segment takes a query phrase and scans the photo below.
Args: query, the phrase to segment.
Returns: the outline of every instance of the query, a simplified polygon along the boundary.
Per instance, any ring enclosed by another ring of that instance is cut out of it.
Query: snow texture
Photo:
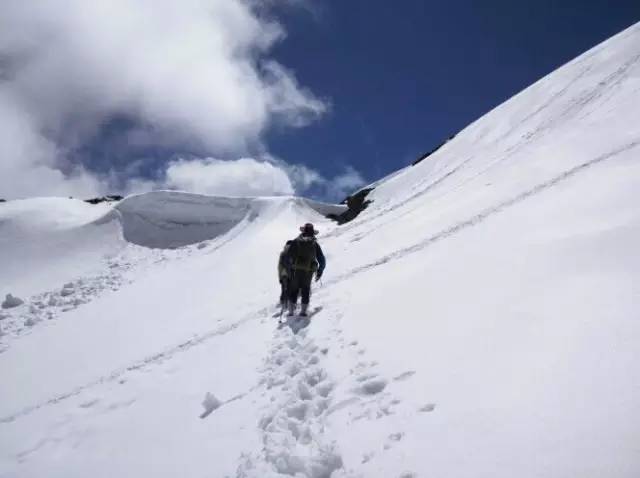
[[[164,191],[126,198],[116,205],[89,205],[73,199],[39,198],[0,203],[0,298],[12,293],[25,303],[1,310],[0,373],[4,387],[0,402],[0,476],[23,477],[206,477],[266,478],[445,477],[640,477],[639,377],[640,217],[640,25],[636,25],[579,57],[473,123],[427,159],[378,181],[369,207],[353,221],[340,227],[322,217],[332,207],[293,197],[223,198]],[[315,223],[328,263],[322,282],[314,283],[311,319],[278,324],[276,260],[283,245],[305,221]]]

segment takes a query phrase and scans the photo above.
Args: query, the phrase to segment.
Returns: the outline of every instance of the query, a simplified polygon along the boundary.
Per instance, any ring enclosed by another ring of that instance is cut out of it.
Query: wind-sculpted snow
[[[233,198],[213,197],[179,192],[160,191],[127,197],[115,207],[120,212],[124,239],[128,241],[140,245],[157,248],[174,248],[214,238],[227,232],[244,219],[250,217],[252,200],[245,198]]]
[[[640,26],[634,26],[556,71],[466,128],[426,159],[374,183],[373,203],[350,223],[340,227],[323,217],[341,209],[298,198],[219,198],[165,191],[129,197],[114,208],[90,209],[71,200],[0,205],[0,253],[10,267],[0,270],[0,297],[14,296],[0,312],[0,374],[4,385],[0,409],[0,475],[63,477],[107,476],[140,477],[207,476],[244,478],[467,477],[481,478],[602,476],[620,478],[640,477],[638,376],[640,245]],[[312,317],[279,321],[277,260],[284,243],[307,221],[315,224],[328,264],[322,279],[313,283]]]
[[[265,205],[266,198],[218,197],[171,191],[156,191],[126,198],[115,207],[120,212],[124,238],[128,241],[143,246],[157,248],[174,248],[214,238],[224,234],[243,221],[253,221],[259,216]],[[295,201],[324,215],[344,210],[344,206],[332,205],[300,198],[273,198],[269,201]]]

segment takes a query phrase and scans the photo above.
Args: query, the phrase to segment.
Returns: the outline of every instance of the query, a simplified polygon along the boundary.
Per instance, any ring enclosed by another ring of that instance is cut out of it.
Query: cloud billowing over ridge
[[[251,158],[242,158],[235,160],[222,160],[211,158],[192,158],[172,160],[167,164],[162,178],[157,180],[130,179],[127,186],[129,192],[142,192],[158,189],[173,189],[205,194],[227,196],[253,196],[292,195],[302,191],[309,192],[325,200],[340,201],[356,189],[366,184],[365,180],[354,168],[348,167],[330,179],[301,164],[291,164],[272,158],[258,160]]]
[[[139,127],[138,136],[148,143],[191,145],[216,155],[244,157],[249,149],[260,149],[262,133],[274,123],[296,127],[303,126],[325,112],[327,105],[299,84],[290,70],[268,58],[269,49],[285,35],[280,25],[259,15],[243,0],[152,0],[126,1],[45,0],[41,2],[9,0],[0,4],[0,198],[50,194],[85,196],[104,193],[113,187],[108,175],[93,173],[74,160],[74,152],[97,136],[101,128],[114,116],[133,118]],[[241,159],[232,163],[202,158],[191,165],[185,160],[165,164],[156,176],[167,186],[190,186],[197,189],[232,191],[234,180],[253,181],[255,190],[267,192],[269,183],[275,187],[270,193],[285,193],[304,184],[321,184],[325,180],[303,166],[292,166],[282,162]],[[144,177],[128,177],[125,190],[160,184]]]

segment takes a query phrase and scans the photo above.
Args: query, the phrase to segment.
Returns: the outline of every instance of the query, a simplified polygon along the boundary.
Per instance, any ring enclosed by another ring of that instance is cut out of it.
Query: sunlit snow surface
[[[19,306],[1,310],[0,476],[23,477],[393,477],[640,477],[640,253],[640,27],[635,26],[571,62],[472,124],[434,155],[376,185],[371,206],[354,221],[341,227],[327,221],[306,202],[295,198],[229,199],[161,192],[127,199],[113,209],[64,199],[36,199],[0,204],[0,300],[10,293],[25,301]],[[276,261],[282,245],[306,221],[315,222],[328,263],[323,282],[314,285],[311,320],[278,325]]]

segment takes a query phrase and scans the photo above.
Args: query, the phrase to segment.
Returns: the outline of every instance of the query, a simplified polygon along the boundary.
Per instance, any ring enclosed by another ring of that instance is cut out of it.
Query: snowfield
[[[342,209],[298,198],[218,198],[164,191],[129,197],[116,205],[90,205],[71,199],[39,198],[0,204],[0,301],[10,294],[25,303],[0,309],[0,477],[234,477],[238,478],[443,477],[640,477],[640,137],[640,25],[636,25],[572,61],[470,125],[430,157],[375,184],[368,210],[341,227],[322,216]],[[323,281],[314,284],[311,319],[278,323],[276,261],[284,243],[308,220],[315,223],[328,262]]]

